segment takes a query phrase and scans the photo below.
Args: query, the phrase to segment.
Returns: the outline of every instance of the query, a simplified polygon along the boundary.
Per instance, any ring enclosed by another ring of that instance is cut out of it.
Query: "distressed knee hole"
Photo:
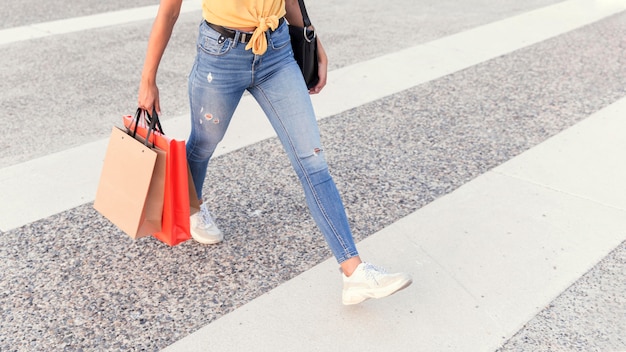
[[[318,147],[311,149],[311,152],[303,153],[298,155],[298,156],[301,160],[305,160],[309,159],[313,160],[316,157],[320,156],[323,152],[324,151],[320,148]]]
[[[204,117],[207,121],[211,121],[215,124],[218,124],[219,122],[219,118],[214,117],[212,114],[208,113],[204,115]],[[200,123],[201,124],[203,124],[204,121],[201,118]]]

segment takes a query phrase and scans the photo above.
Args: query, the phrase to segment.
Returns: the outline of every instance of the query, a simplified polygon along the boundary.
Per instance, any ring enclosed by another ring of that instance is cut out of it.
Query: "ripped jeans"
[[[256,55],[245,49],[246,44],[238,42],[239,32],[234,39],[225,38],[202,21],[197,42],[197,54],[189,79],[189,94],[191,114],[191,132],[187,145],[187,156],[197,194],[200,200],[209,161],[226,131],[235,110],[244,92],[248,90],[262,108],[276,132],[303,187],[308,207],[338,263],[358,255],[341,198],[329,172],[320,140],[319,130],[310,98],[299,68],[293,57],[287,23],[283,24],[273,32],[267,31],[268,49],[264,55]]]

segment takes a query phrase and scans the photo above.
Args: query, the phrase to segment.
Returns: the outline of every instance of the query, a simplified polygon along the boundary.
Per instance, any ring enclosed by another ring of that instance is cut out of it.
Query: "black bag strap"
[[[164,135],[164,133],[162,127],[160,123],[160,120],[157,113],[155,108],[153,108],[153,111],[151,116],[146,110],[146,120],[149,124],[151,128],[152,131],[154,131],[158,132],[163,135]]]
[[[135,138],[137,129],[141,118],[141,114],[142,110],[138,107],[134,116],[133,121],[128,127],[128,134]],[[134,125],[134,129],[133,131],[133,127]]]
[[[155,109],[153,109],[152,116],[148,111],[138,108],[135,114],[134,118],[129,127],[129,134],[135,139],[138,126],[141,120],[142,116],[148,126],[147,129],[146,137],[144,141],[144,145],[149,146],[150,135],[155,131],[163,135],[164,133],[158,116]],[[155,148],[154,139],[152,143],[152,148]],[[133,128],[133,123],[134,121],[134,131]]]
[[[304,27],[306,28],[312,25],[308,15],[304,2],[304,0],[298,0],[299,5],[303,19]]]

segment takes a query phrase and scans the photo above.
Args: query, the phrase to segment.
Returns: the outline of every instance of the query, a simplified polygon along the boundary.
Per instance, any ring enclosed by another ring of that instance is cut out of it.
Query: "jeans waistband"
[[[236,30],[221,26],[211,23],[205,20],[205,22],[208,26],[222,35],[223,37],[233,39],[235,38],[237,32]],[[248,43],[252,37],[252,32],[240,32],[239,40],[238,41],[242,43]],[[284,23],[285,19],[284,17],[279,19],[278,28]]]

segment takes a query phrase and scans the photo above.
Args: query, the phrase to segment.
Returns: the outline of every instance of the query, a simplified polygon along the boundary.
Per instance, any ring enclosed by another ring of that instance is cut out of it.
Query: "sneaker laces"
[[[206,206],[207,205],[202,204],[200,207],[200,212],[199,216],[203,226],[207,227],[211,226],[214,222],[214,221],[209,211]]]
[[[367,279],[373,280],[377,282],[379,277],[387,274],[386,270],[373,264],[369,263],[364,263],[364,272]]]

